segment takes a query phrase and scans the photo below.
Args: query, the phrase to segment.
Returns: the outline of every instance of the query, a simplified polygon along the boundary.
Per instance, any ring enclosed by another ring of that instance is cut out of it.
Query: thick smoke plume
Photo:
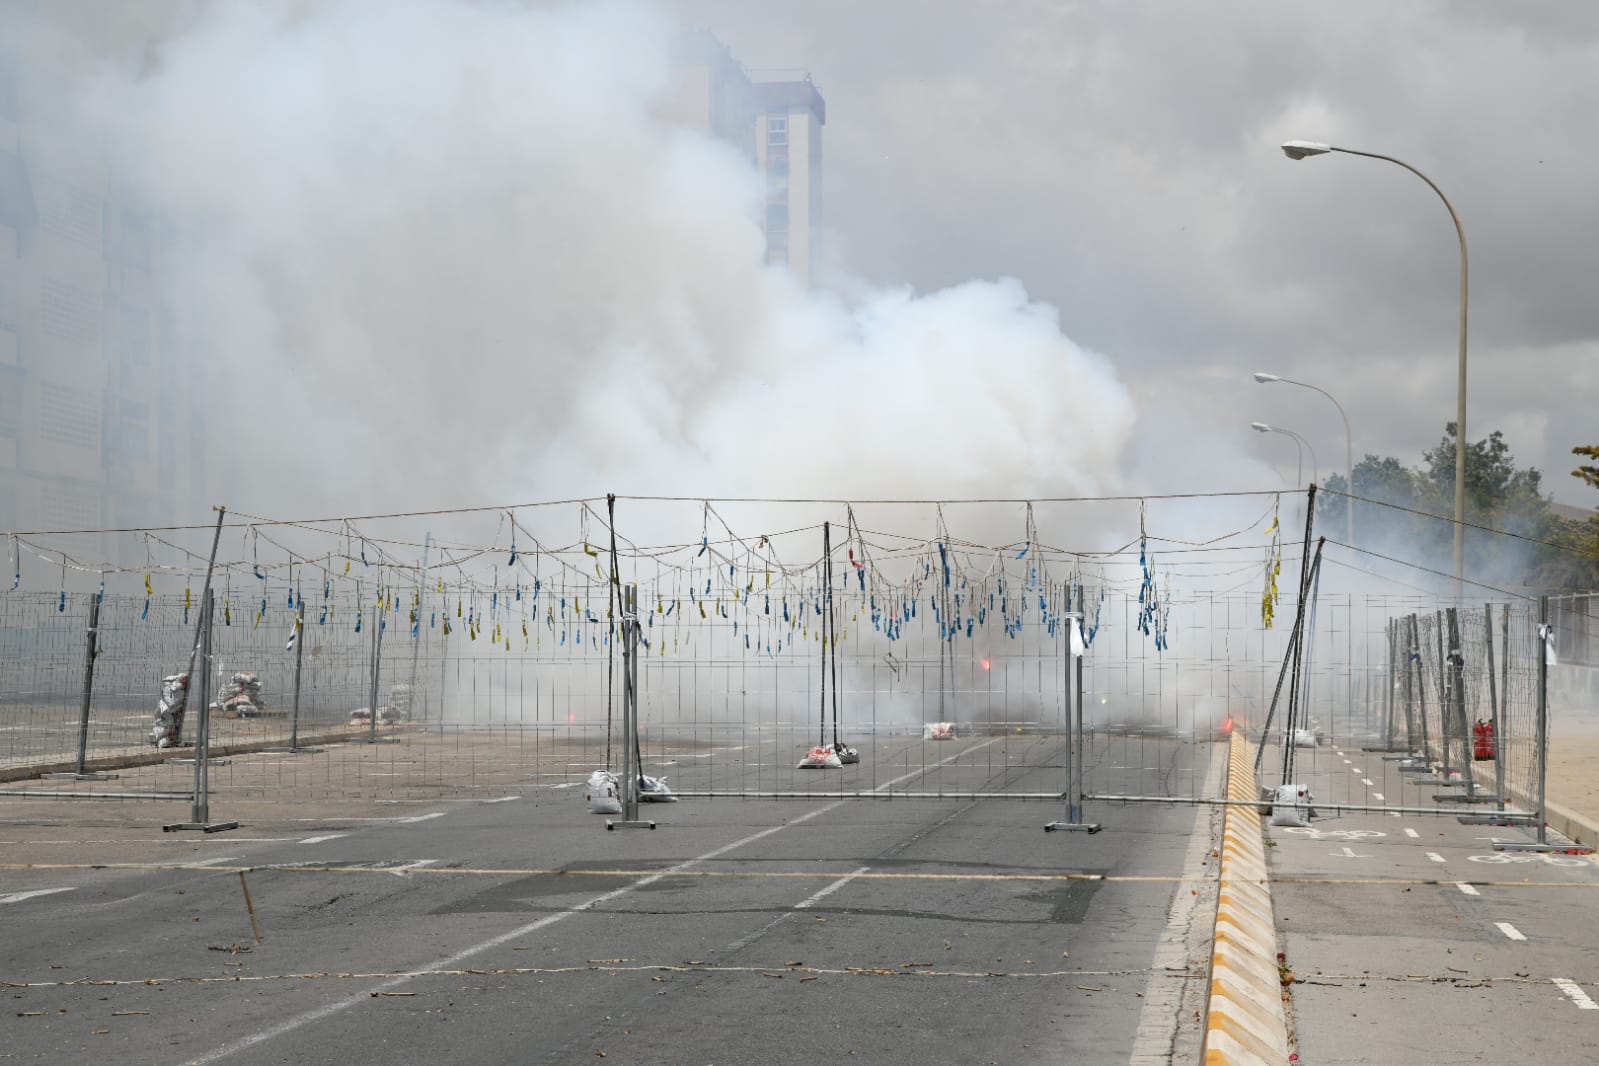
[[[1135,413],[1106,360],[1071,343],[1052,309],[1032,301],[1017,281],[977,281],[928,294],[841,284],[847,295],[801,289],[784,269],[764,267],[757,174],[733,148],[657,119],[654,104],[670,83],[677,26],[650,5],[619,2],[536,9],[509,3],[337,1],[192,5],[155,42],[124,50],[54,32],[56,56],[70,54],[73,133],[104,138],[121,174],[174,221],[182,244],[174,284],[186,346],[212,367],[215,386],[264,415],[248,432],[213,426],[215,490],[265,513],[354,513],[622,491],[717,495],[1060,495],[1101,492],[1113,484]]]

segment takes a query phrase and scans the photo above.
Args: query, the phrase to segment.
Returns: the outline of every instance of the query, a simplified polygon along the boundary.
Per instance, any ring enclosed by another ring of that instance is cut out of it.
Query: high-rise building
[[[205,499],[205,384],[202,366],[183,358],[172,299],[175,229],[124,185],[93,148],[57,143],[35,113],[16,57],[0,52],[0,530],[108,528],[164,525],[195,520],[196,502]],[[104,558],[140,551],[137,544],[117,546],[108,538],[99,546]]]
[[[819,256],[823,208],[822,133],[826,115],[825,102],[807,73],[796,71],[747,72],[724,44],[707,31],[688,35],[678,58],[675,83],[658,105],[661,116],[734,146],[755,165],[760,174],[767,263],[786,264],[803,283],[811,284]]]
[[[756,140],[757,161],[763,178],[767,262],[788,264],[798,278],[809,285],[814,279],[815,264],[819,257],[823,198],[822,135],[826,112],[825,102],[807,74],[757,77],[754,88],[759,107]]]

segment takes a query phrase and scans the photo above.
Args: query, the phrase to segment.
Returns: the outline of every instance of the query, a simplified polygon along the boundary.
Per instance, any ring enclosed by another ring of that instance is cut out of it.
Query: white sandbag
[[[589,776],[585,798],[588,802],[590,813],[599,814],[621,814],[622,808],[616,776],[605,770],[596,770]]]
[[[188,674],[180,673],[162,678],[162,689],[150,738],[151,742],[161,749],[178,746],[180,742],[188,692]]]
[[[923,740],[953,740],[956,736],[954,723],[942,722],[944,723],[924,723]]]
[[[818,746],[810,749],[802,760],[797,764],[797,768],[806,769],[841,768],[843,763],[839,756],[832,748],[824,746]]]
[[[1275,789],[1270,821],[1271,826],[1308,828],[1314,813],[1312,807],[1313,797],[1308,789],[1304,785],[1289,784],[1279,786]]]
[[[638,799],[642,802],[677,802],[678,798],[669,789],[664,778],[655,778],[641,774]]]
[[[1313,730],[1301,729],[1295,729],[1292,733],[1292,744],[1296,747],[1308,747],[1313,748],[1318,745],[1317,735]]]
[[[846,765],[859,763],[860,759],[858,750],[839,742],[835,742],[832,749],[839,758],[841,763]]]

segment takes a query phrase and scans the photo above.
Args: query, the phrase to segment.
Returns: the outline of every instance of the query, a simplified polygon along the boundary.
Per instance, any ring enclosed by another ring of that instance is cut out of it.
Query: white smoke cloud
[[[212,427],[217,490],[269,513],[414,509],[607,491],[726,495],[1024,496],[1093,493],[1113,488],[1136,414],[1108,362],[1069,340],[1053,312],[1012,280],[977,281],[926,294],[851,286],[850,296],[803,291],[784,270],[763,267],[757,175],[733,149],[652,117],[652,102],[670,81],[674,23],[645,3],[604,3],[545,9],[436,0],[214,4],[186,22],[135,75],[127,64],[101,64],[83,96],[83,115],[108,137],[120,170],[176,221],[182,242],[175,285],[186,343],[216,368],[242,416]]]

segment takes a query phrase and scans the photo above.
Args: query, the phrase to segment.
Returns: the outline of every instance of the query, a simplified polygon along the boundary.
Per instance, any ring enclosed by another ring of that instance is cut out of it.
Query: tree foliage
[[[1367,454],[1353,469],[1355,544],[1440,572],[1452,572],[1457,433],[1451,421],[1438,445],[1424,453],[1422,465],[1410,469],[1396,458]],[[1526,541],[1471,527],[1478,526],[1515,533],[1523,538],[1546,539],[1556,527],[1549,499],[1542,494],[1542,475],[1535,467],[1519,468],[1502,433],[1497,430],[1465,447],[1465,565],[1468,576],[1491,583],[1520,582],[1528,569],[1542,561],[1544,556]],[[1316,519],[1329,538],[1341,538],[1348,504],[1342,477],[1336,475],[1326,480],[1327,494],[1320,499]]]

